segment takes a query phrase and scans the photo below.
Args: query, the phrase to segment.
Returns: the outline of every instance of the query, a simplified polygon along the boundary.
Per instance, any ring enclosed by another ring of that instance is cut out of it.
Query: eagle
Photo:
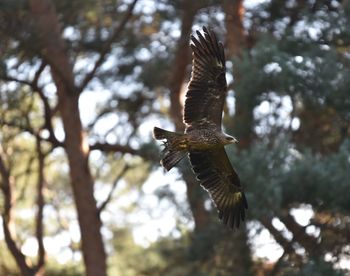
[[[235,138],[222,132],[222,114],[227,92],[227,87],[224,49],[222,43],[218,41],[214,33],[204,26],[202,33],[197,31],[197,38],[191,34],[190,46],[192,50],[192,72],[186,95],[183,120],[186,126],[184,133],[177,133],[154,127],[153,134],[155,139],[164,141],[163,157],[159,163],[168,171],[186,156],[188,155],[193,171],[201,186],[208,192],[218,211],[219,219],[232,230],[234,226],[239,227],[241,221],[245,220],[245,211],[249,207],[239,178],[232,166],[224,147],[237,142]]]

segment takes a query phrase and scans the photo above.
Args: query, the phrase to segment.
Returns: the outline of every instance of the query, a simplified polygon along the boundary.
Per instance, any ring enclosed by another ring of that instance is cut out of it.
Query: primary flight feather
[[[223,45],[218,42],[213,32],[203,26],[203,34],[197,30],[197,38],[191,35],[192,61],[192,73],[187,92],[184,111],[184,121],[186,129],[184,134],[171,132],[155,127],[153,132],[155,140],[165,140],[164,156],[161,161],[162,166],[168,171],[188,154],[193,170],[202,187],[208,191],[218,211],[220,220],[231,228],[239,226],[240,222],[245,220],[245,210],[249,207],[238,176],[231,164],[223,146],[237,142],[234,137],[224,134],[221,129],[222,119],[222,114],[227,92],[225,60]]]

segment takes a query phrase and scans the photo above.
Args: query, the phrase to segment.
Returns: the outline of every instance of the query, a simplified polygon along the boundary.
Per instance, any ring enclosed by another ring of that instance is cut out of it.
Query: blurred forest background
[[[0,0],[0,7],[0,213],[0,275],[285,275],[350,275],[350,1],[344,0],[254,0],[206,0],[198,1],[176,0],[28,0]],[[206,25],[211,28],[225,45],[229,91],[224,118],[225,131],[240,140],[237,147],[227,147],[228,153],[244,184],[249,204],[246,223],[239,230],[229,231],[217,219],[217,215],[207,194],[199,186],[186,162],[166,175],[159,165],[160,145],[153,141],[151,132],[154,125],[183,131],[182,114],[184,95],[191,70],[190,34]]]

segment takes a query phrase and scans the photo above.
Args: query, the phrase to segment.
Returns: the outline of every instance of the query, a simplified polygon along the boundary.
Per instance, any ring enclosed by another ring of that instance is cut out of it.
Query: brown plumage
[[[192,128],[214,128],[221,129],[222,112],[227,92],[227,88],[225,74],[226,73],[224,51],[222,44],[218,43],[214,33],[210,32],[204,26],[204,36],[197,30],[198,40],[192,35],[190,45],[193,52],[192,74],[187,93],[184,112],[184,122],[188,125],[187,129]]]
[[[165,140],[164,156],[161,161],[162,166],[168,171],[188,154],[194,172],[202,187],[208,191],[218,211],[220,220],[231,228],[239,227],[240,221],[245,219],[245,210],[248,206],[239,178],[232,166],[223,146],[237,142],[234,137],[224,134],[221,130],[222,114],[227,92],[225,60],[223,45],[218,42],[214,33],[203,26],[203,35],[197,30],[197,37],[191,36],[191,46],[193,53],[192,73],[186,96],[184,112],[184,121],[186,129],[184,134],[171,132],[155,127],[153,136],[158,140]]]

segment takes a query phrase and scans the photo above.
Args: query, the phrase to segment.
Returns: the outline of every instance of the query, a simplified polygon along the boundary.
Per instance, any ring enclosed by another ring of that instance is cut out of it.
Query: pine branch
[[[115,29],[107,41],[102,50],[99,57],[95,63],[94,66],[91,71],[87,74],[82,82],[78,88],[78,93],[80,93],[84,90],[88,83],[92,80],[95,75],[95,74],[98,69],[103,63],[105,61],[106,55],[110,52],[113,41],[114,42],[117,40],[124,29],[125,26],[131,17],[133,12],[133,10],[138,0],[134,0],[129,6],[122,21],[120,23]]]
[[[18,78],[11,76],[6,75],[1,77],[4,81],[13,81],[20,84],[24,85],[28,85],[32,90],[38,94],[42,101],[44,108],[44,116],[45,122],[41,129],[47,129],[49,133],[49,137],[46,139],[41,139],[53,143],[51,144],[55,147],[64,145],[59,141],[55,135],[53,128],[52,123],[53,112],[50,106],[48,98],[44,94],[42,87],[39,86],[38,82],[42,72],[43,72],[46,67],[46,63],[42,62],[35,74],[32,81]],[[26,126],[13,125],[34,135],[38,135],[34,131],[30,126]],[[0,122],[9,125],[11,124],[8,122]]]
[[[125,174],[130,168],[130,166],[126,164],[123,168],[119,174],[113,182],[111,189],[106,199],[102,202],[98,208],[98,213],[100,214],[106,207],[112,198],[112,196],[117,186],[117,185],[122,178]]]

